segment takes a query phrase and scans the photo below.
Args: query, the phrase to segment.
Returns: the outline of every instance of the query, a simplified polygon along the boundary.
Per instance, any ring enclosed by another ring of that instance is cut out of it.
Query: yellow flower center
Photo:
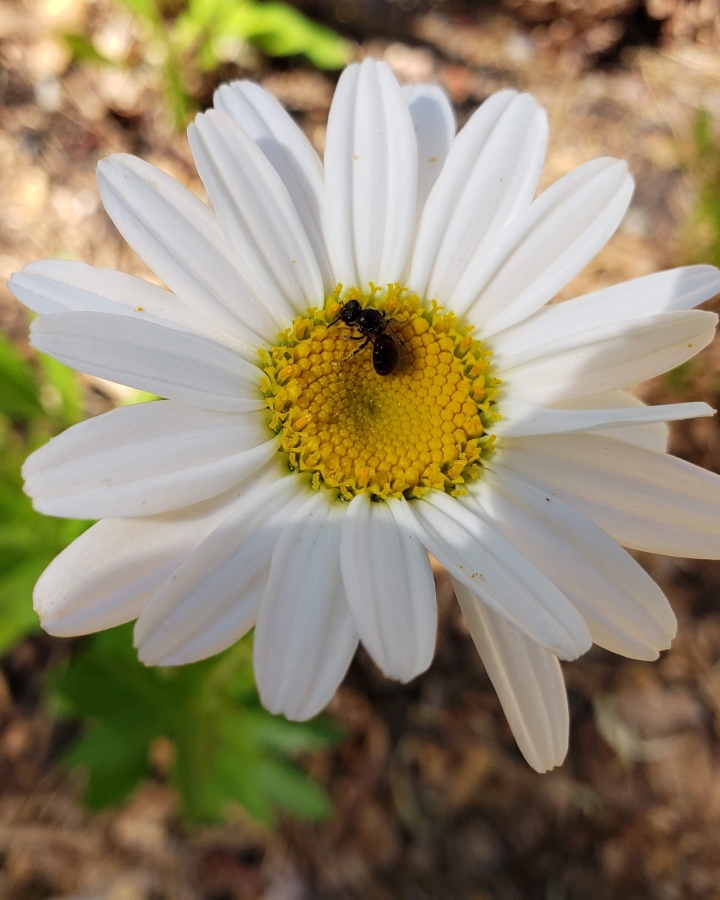
[[[430,487],[461,495],[465,481],[478,477],[481,460],[492,451],[494,436],[487,430],[499,417],[494,408],[498,382],[490,373],[490,354],[452,314],[433,303],[429,308],[400,285],[389,285],[386,291],[373,290],[368,294],[348,290],[340,303],[341,285],[328,299],[323,310],[313,309],[295,321],[291,329],[279,336],[278,344],[260,354],[265,374],[262,387],[272,414],[270,427],[281,435],[281,446],[292,469],[311,473],[313,487],[333,488],[347,500],[364,489],[381,498],[392,496],[419,496]],[[357,300],[363,308],[374,307],[386,315],[384,333],[390,336],[398,350],[398,361],[390,374],[378,375],[373,364],[373,342],[362,348],[361,331],[336,317],[350,300]]]

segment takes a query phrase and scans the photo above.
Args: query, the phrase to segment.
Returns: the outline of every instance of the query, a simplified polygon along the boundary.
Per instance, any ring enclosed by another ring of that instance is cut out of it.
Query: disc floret
[[[495,407],[499,381],[492,374],[489,350],[472,337],[472,329],[435,303],[425,306],[416,295],[397,284],[365,293],[352,289],[343,293],[340,284],[327,300],[323,309],[312,309],[295,320],[292,327],[280,335],[276,345],[260,353],[265,376],[262,385],[271,414],[270,427],[281,436],[281,447],[292,470],[310,473],[313,488],[327,487],[348,501],[362,490],[381,498],[396,496],[416,497],[432,487],[456,496],[464,493],[464,483],[478,477],[483,460],[493,451],[494,437],[489,428],[500,418]],[[401,362],[391,375],[378,375],[372,368],[371,348],[358,352],[352,328],[334,320],[342,304],[352,300],[380,309],[388,317],[388,328],[397,340]]]

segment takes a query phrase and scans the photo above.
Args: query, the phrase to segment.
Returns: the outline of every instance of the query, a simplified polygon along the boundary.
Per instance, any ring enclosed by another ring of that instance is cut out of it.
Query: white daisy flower
[[[720,558],[720,478],[666,454],[666,421],[712,414],[703,402],[646,407],[624,388],[682,364],[712,340],[717,316],[692,308],[720,291],[719,272],[696,265],[644,277],[557,305],[545,305],[607,242],[625,214],[634,186],[624,162],[603,158],[581,165],[534,199],[546,151],[547,117],[532,96],[505,89],[486,101],[456,137],[452,107],[437,86],[400,87],[385,64],[368,60],[344,70],[329,115],[324,168],[300,129],[272,96],[251,82],[221,86],[213,110],[198,116],[188,136],[212,209],[163,172],[132,156],[116,155],[98,164],[98,181],[105,208],[124,238],[170,290],[118,273],[64,260],[35,262],[11,280],[13,294],[39,315],[32,325],[32,345],[77,370],[164,396],[162,401],[121,408],[73,427],[28,458],[25,488],[43,514],[101,520],[56,559],[36,584],[35,607],[49,633],[74,636],[134,620],[139,657],[147,664],[177,665],[218,653],[255,626],[254,659],[259,693],[268,710],[301,720],[320,712],[342,680],[360,640],[385,675],[407,682],[430,666],[438,613],[428,551],[449,570],[468,626],[527,762],[540,772],[563,762],[568,742],[568,711],[560,664],[585,652],[593,642],[631,658],[653,660],[675,635],[675,618],[661,590],[622,547],[680,556]]]

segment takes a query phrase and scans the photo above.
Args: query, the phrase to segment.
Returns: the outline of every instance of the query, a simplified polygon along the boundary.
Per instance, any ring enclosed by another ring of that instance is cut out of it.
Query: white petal
[[[538,406],[518,398],[510,396],[501,402],[502,420],[493,427],[494,434],[505,438],[590,431],[609,426],[628,425],[674,421],[714,415],[716,411],[706,403],[699,402],[625,408],[557,409]]]
[[[495,336],[493,342],[495,353],[507,358],[518,357],[546,343],[609,325],[668,312],[689,310],[720,292],[720,273],[714,266],[698,265],[674,269],[637,278],[567,301],[549,306]]]
[[[695,355],[714,338],[717,315],[706,311],[691,310],[661,314],[625,323],[614,323],[552,340],[512,357],[497,355],[497,364],[505,392],[534,403],[555,404],[578,397],[589,396],[619,389],[670,370]]]
[[[667,452],[669,436],[668,426],[661,422],[653,424],[625,425],[621,427],[602,429],[592,432],[597,434],[628,442],[649,450],[662,453]],[[646,405],[632,394],[622,391],[616,391],[563,402],[559,404],[560,408],[571,409],[592,408],[638,408]]]
[[[289,317],[306,311],[309,306],[322,306],[324,295],[321,274],[299,215],[281,178],[256,144],[232,118],[216,110],[198,116],[188,130],[188,138],[196,165],[226,236],[236,254],[244,276],[257,296]]]
[[[260,392],[261,370],[239,356],[237,352],[204,337],[128,316],[93,312],[71,312],[40,317],[31,324],[31,343],[35,348],[52,356],[76,370],[203,408],[220,411],[245,412],[267,407]]]
[[[411,286],[426,296],[435,298],[461,314],[468,308],[477,294],[475,275],[506,225],[530,206],[541,173],[547,144],[547,117],[531,95],[504,90],[484,103],[454,141],[444,168],[425,207],[413,257],[410,279]]]
[[[602,530],[588,519],[554,496],[510,475],[505,469],[499,468],[496,474],[489,473],[472,493],[497,529],[553,581],[574,604],[586,620],[594,641],[607,649],[633,658],[655,659],[660,651],[668,648],[676,630],[676,621],[668,602],[659,588],[635,560]]]
[[[352,65],[345,69],[339,81],[329,115],[325,154],[325,198],[324,231],[336,279],[347,287],[355,286],[366,289],[370,282],[382,286],[400,279],[407,259],[415,224],[417,184],[417,149],[411,117],[400,87],[385,63],[367,59],[360,65]]]
[[[354,121],[355,99],[359,74],[359,65],[350,65],[343,71],[337,85],[329,114],[325,148],[325,186],[323,216],[323,229],[335,280],[341,282],[347,287],[359,284],[354,251],[352,202]]]
[[[135,641],[141,661],[149,665],[179,665],[199,660],[219,652],[238,640],[253,626],[266,584],[272,552],[283,522],[295,502],[304,495],[299,478],[287,474],[270,482],[265,481],[242,493],[241,500],[234,509],[182,563],[145,608],[135,627]]]
[[[340,559],[344,590],[361,641],[379,667],[389,677],[407,682],[429,667],[434,653],[437,624],[437,613],[435,585],[427,553],[415,534],[393,515],[394,506],[408,501],[372,502],[368,493],[360,493],[348,504],[343,520],[340,547]]]
[[[213,311],[209,309],[197,311],[189,307],[177,296],[142,279],[112,270],[90,266],[80,262],[61,260],[40,260],[32,263],[13,275],[8,287],[19,301],[41,315],[69,312],[96,312],[127,316],[203,336],[235,349],[246,358],[257,360],[256,348],[242,342],[213,321]]]
[[[234,81],[219,88],[214,95],[214,107],[232,117],[256,143],[277,172],[287,189],[301,219],[322,274],[325,294],[335,288],[322,232],[322,214],[324,187],[322,163],[306,136],[293,119],[272,94],[251,81]]]
[[[445,92],[440,86],[431,84],[411,84],[402,88],[410,113],[414,128],[418,151],[418,182],[417,215],[421,213],[426,200],[442,169],[456,133],[456,122],[453,108]]]
[[[638,550],[694,558],[720,558],[720,476],[673,457],[645,450],[627,443],[596,435],[579,434],[513,439],[507,441],[497,462],[536,484],[587,516],[623,546]]]
[[[213,309],[216,319],[241,340],[255,346],[260,342],[273,340],[290,323],[254,295],[233,261],[233,254],[214,213],[187,189],[157,168],[129,155],[117,154],[99,162],[97,170],[98,184],[105,209],[127,242],[165,284],[195,310]]]
[[[195,409],[168,400],[120,408],[73,426],[29,456],[23,468],[26,492],[33,498],[35,508],[46,514],[79,518],[125,517],[153,515],[182,507],[220,494],[258,470],[276,454],[278,441],[264,423],[264,416],[251,413],[227,414]]]
[[[421,498],[403,508],[412,511],[421,531],[418,535],[427,548],[454,577],[526,635],[550,648],[564,659],[576,658],[591,646],[590,635],[584,622],[572,605],[556,586],[481,517],[453,498],[439,491],[430,490]]]
[[[412,258],[409,283],[421,296],[427,295],[429,283],[437,256],[454,213],[465,191],[478,159],[499,121],[518,95],[516,91],[506,90],[496,93],[483,103],[453,141],[445,165],[423,209]]]
[[[327,705],[344,676],[357,646],[358,638],[342,588],[339,558],[339,547],[343,507],[321,491],[310,498],[292,517],[282,530],[273,552],[269,577],[258,615],[254,639],[254,663],[256,679],[262,703],[270,712],[280,713],[293,720],[302,720],[312,717]]]
[[[556,182],[535,201],[527,212],[517,216],[496,241],[491,251],[473,273],[472,290],[468,287],[465,297],[476,296],[472,304],[458,310],[467,313],[467,317],[481,327],[483,336],[490,336],[534,313],[577,274],[607,242],[622,220],[632,195],[633,181],[624,162],[608,158],[600,158],[580,166]]]
[[[166,514],[134,519],[107,519],[99,522],[78,538],[49,565],[35,585],[33,600],[43,628],[53,635],[70,636],[85,634],[112,627],[134,619],[142,612],[160,586],[164,583],[192,550],[229,513],[237,499],[237,491],[233,490],[213,499]]]
[[[528,763],[538,772],[545,772],[562,763],[567,752],[569,736],[569,714],[565,687],[561,669],[556,656],[537,643],[526,637],[472,594],[462,583],[454,580],[456,594],[472,637],[499,698],[511,729],[520,749]]]

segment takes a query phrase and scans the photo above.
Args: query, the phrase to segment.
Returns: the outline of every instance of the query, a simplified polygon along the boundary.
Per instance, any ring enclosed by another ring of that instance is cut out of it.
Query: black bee
[[[357,300],[350,300],[342,305],[335,319],[328,323],[331,325],[340,320],[349,327],[354,327],[360,335],[349,339],[364,342],[348,358],[349,360],[371,343],[373,344],[372,357],[373,370],[379,375],[384,376],[391,374],[397,367],[400,360],[400,352],[397,338],[389,327],[391,321],[384,312],[371,307],[363,308]]]

